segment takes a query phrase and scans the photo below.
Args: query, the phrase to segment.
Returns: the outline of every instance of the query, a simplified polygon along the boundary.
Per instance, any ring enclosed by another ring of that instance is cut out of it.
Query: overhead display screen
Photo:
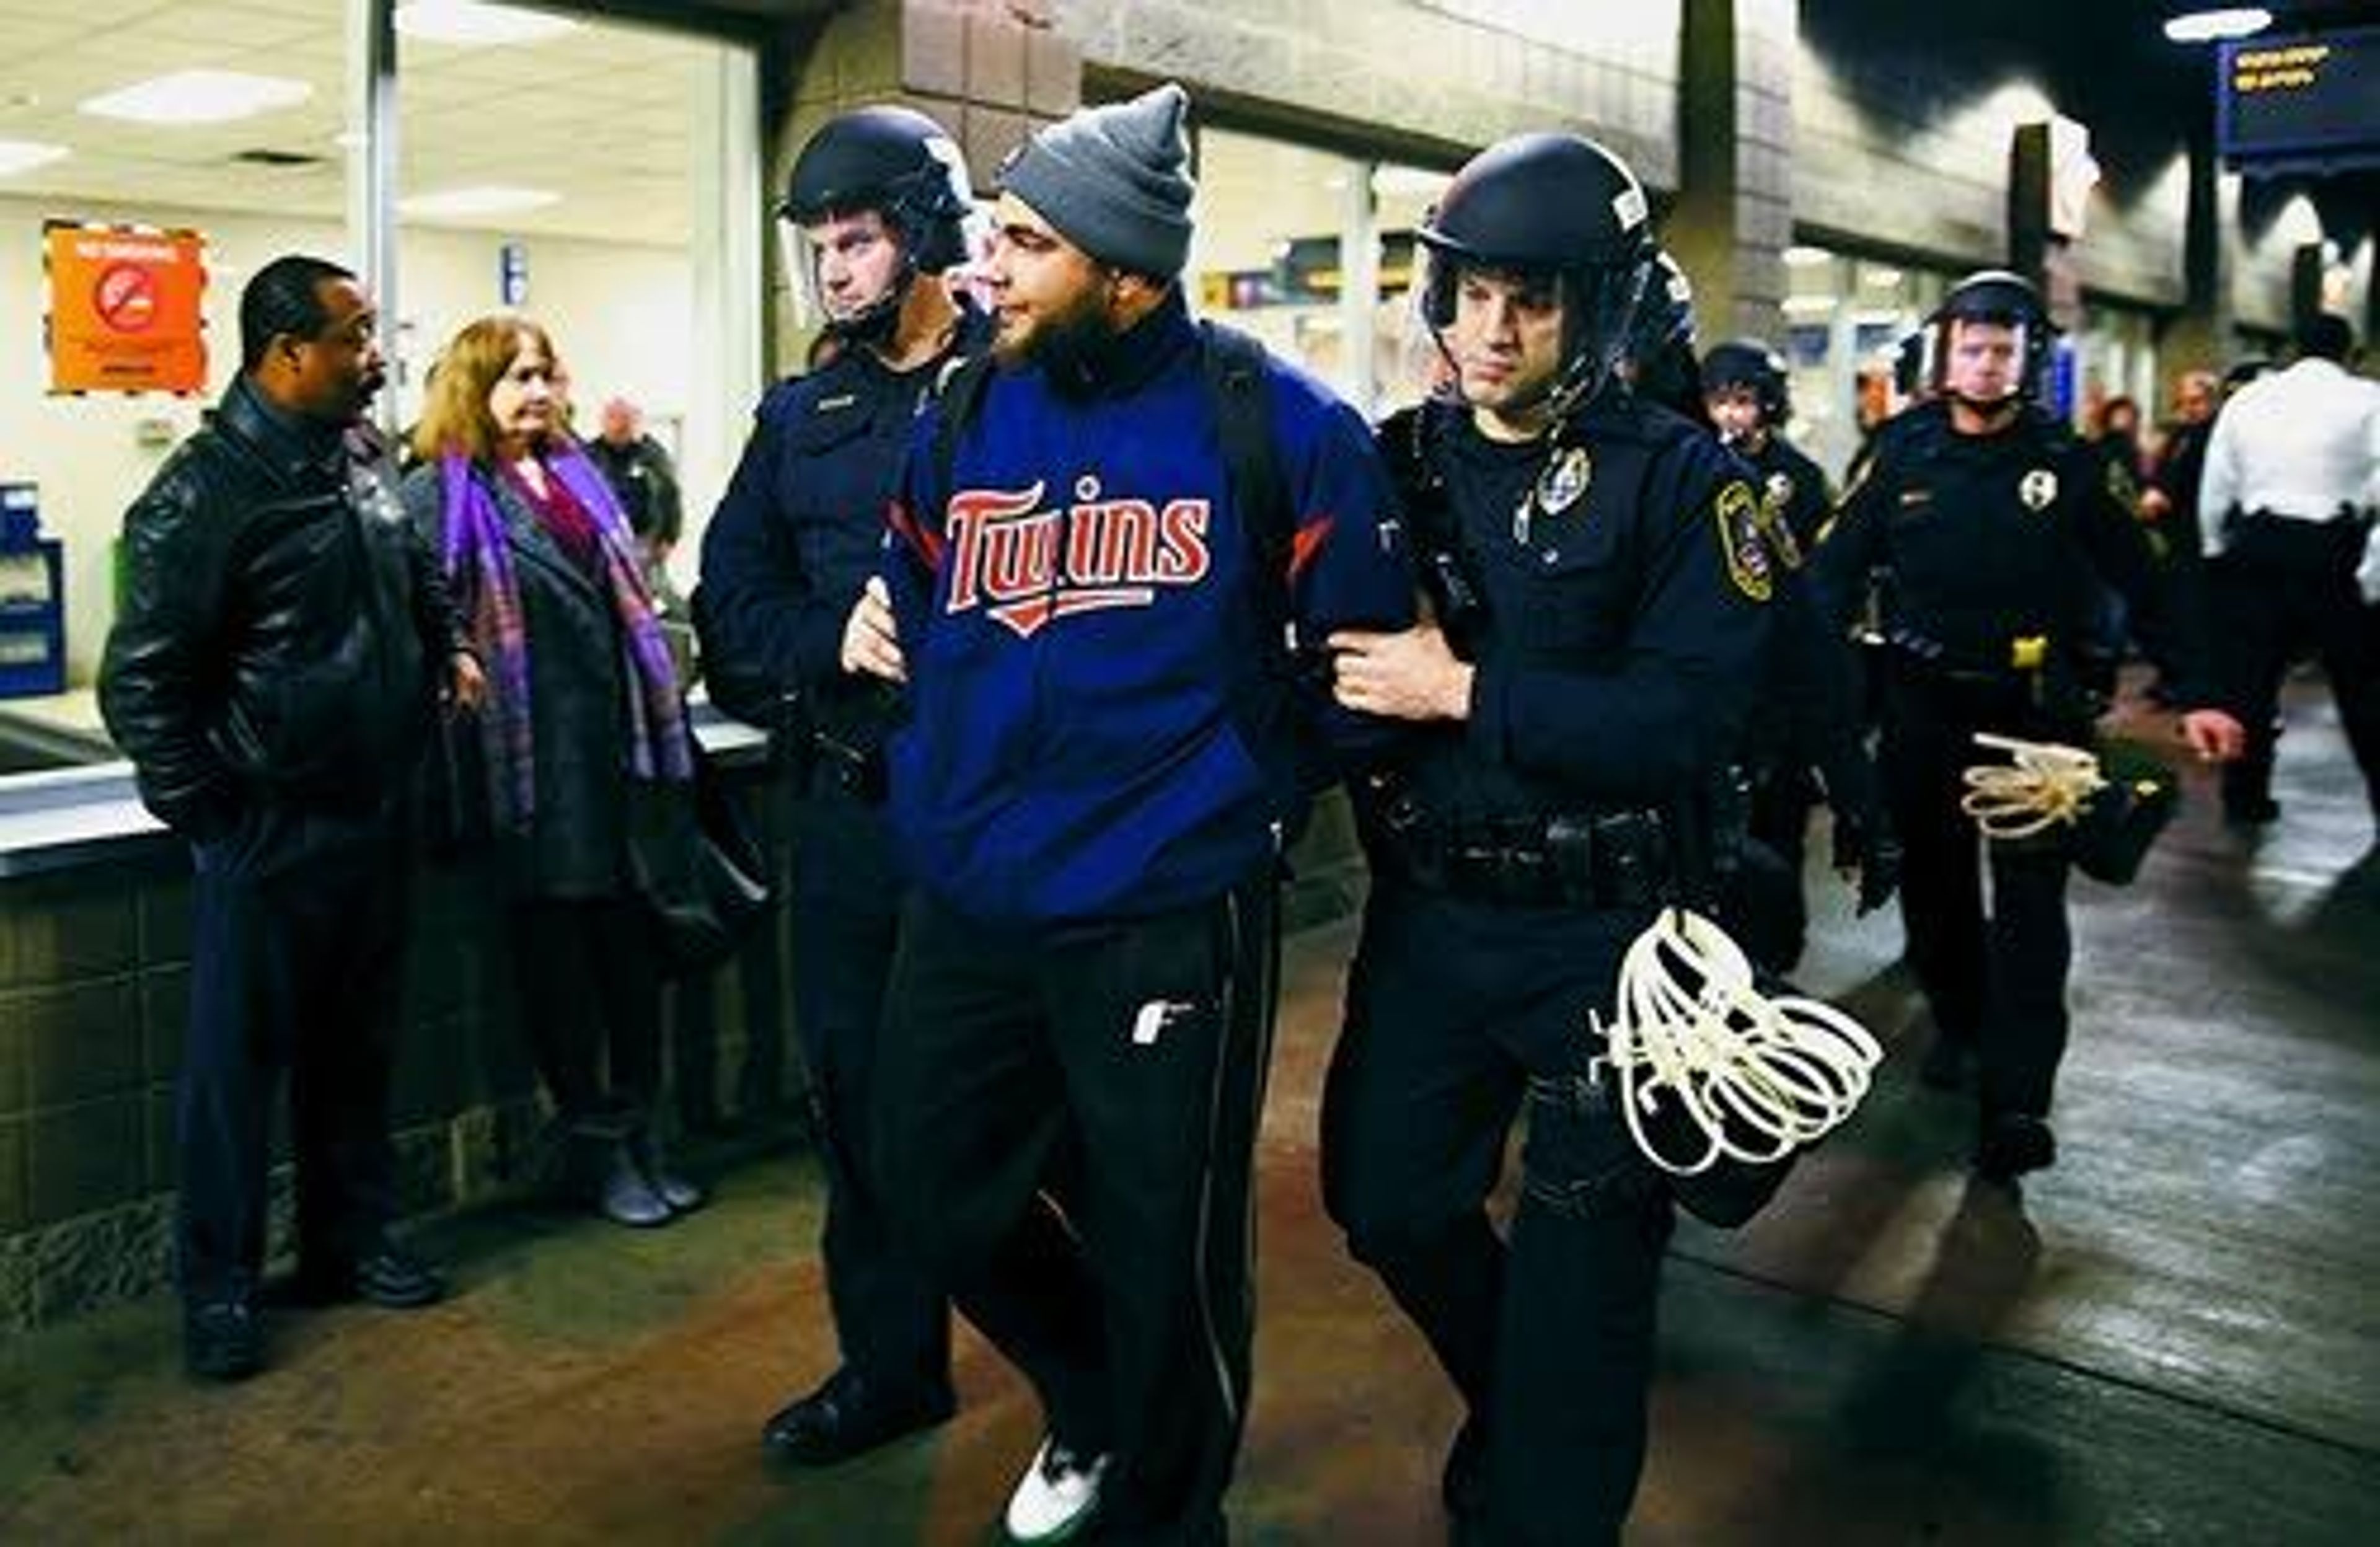
[[[2218,150],[2236,164],[2279,161],[2341,165],[2362,163],[2380,164],[2380,28],[2289,37],[2260,36],[2226,43],[2218,55],[2217,104]]]

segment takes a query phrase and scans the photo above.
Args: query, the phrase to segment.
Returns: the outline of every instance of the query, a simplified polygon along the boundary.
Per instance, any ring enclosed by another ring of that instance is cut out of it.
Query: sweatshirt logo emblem
[[[1175,499],[1160,506],[1140,498],[1102,499],[1096,477],[1079,478],[1071,506],[1043,509],[1044,481],[1018,491],[973,488],[953,493],[945,513],[949,581],[943,612],[954,615],[980,610],[1021,639],[1029,638],[1055,618],[1090,611],[1153,605],[1159,587],[1184,588],[1200,583],[1211,570],[1208,500]]]
[[[2046,468],[2035,468],[2026,472],[2019,483],[2019,499],[2029,511],[2040,512],[2058,498],[2058,481],[2055,472]]]

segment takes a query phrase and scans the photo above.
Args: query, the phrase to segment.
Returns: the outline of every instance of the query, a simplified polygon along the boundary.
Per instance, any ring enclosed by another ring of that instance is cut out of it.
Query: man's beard
[[[1087,384],[1099,370],[1118,335],[1094,294],[1084,293],[1063,310],[1039,318],[1020,340],[1003,332],[995,337],[992,353],[1002,365],[1012,369],[1029,363],[1038,365],[1051,381],[1062,387]]]

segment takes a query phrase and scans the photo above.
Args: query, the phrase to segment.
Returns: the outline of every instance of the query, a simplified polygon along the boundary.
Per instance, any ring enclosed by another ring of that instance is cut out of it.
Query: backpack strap
[[[1209,321],[1201,321],[1202,372],[1215,410],[1227,482],[1234,509],[1245,525],[1278,621],[1286,627],[1290,615],[1289,581],[1298,522],[1274,438],[1267,376],[1268,355],[1263,345],[1246,333]]]
[[[972,357],[952,359],[942,367],[933,394],[940,408],[932,445],[935,496],[947,501],[953,490],[956,451],[960,438],[978,409],[994,362],[989,350]]]

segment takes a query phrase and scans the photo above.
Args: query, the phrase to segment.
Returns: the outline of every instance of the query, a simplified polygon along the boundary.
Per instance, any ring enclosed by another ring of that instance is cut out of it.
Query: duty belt
[[[1470,898],[1524,906],[1602,908],[1655,907],[1676,895],[1674,848],[1664,814],[1651,809],[1572,814],[1446,819],[1408,805],[1390,811],[1380,823],[1385,860],[1392,870],[1423,887]]]
[[[1926,676],[1981,685],[2007,685],[2045,670],[2050,663],[2050,640],[2043,634],[2013,635],[1998,649],[1956,648],[1909,628],[1894,627],[1883,639],[1904,669]]]

